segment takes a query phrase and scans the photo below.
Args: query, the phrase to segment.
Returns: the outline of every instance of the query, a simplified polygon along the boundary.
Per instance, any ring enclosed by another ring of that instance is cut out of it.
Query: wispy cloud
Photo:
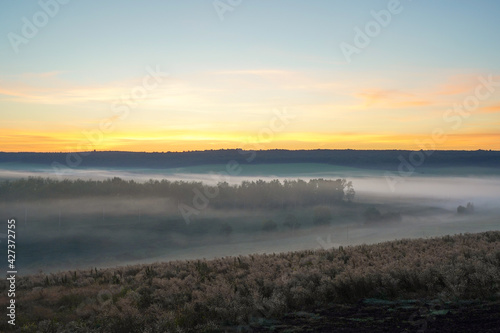
[[[388,108],[414,107],[431,105],[433,101],[423,98],[419,97],[412,93],[409,93],[397,90],[392,90],[377,89],[373,90],[365,90],[354,95],[358,98],[362,99],[364,102],[364,106],[367,107],[377,106],[378,107],[382,106]]]
[[[445,82],[438,85],[435,92],[436,96],[451,96],[460,95],[468,93],[473,90],[478,83],[478,75],[468,74],[455,74],[447,77]]]
[[[63,79],[60,76],[61,72],[49,72],[47,73],[24,73],[15,78],[7,77],[0,79],[0,100],[9,101],[26,104],[72,105],[90,102],[111,103],[130,91],[131,88],[141,84],[143,77],[129,78],[124,80],[95,84],[89,84],[85,85],[74,81]]]
[[[274,76],[293,75],[297,73],[298,72],[285,70],[271,69],[251,69],[249,70],[228,70],[218,71],[214,72],[214,74],[225,75],[248,75],[269,76]]]
[[[485,113],[489,114],[491,113],[500,114],[500,102],[499,104],[491,105],[483,107],[482,106],[479,110],[480,113]]]

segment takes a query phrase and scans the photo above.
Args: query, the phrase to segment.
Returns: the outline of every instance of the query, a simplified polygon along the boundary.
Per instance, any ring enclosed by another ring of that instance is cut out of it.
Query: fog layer
[[[35,200],[18,200],[14,202],[0,202],[0,209],[2,220],[14,217],[17,221],[17,233],[19,272],[25,274],[39,271],[55,271],[63,269],[98,267],[113,265],[169,260],[218,257],[252,253],[283,252],[304,249],[325,248],[365,243],[372,243],[406,237],[429,237],[456,233],[500,230],[500,176],[466,176],[416,175],[398,178],[396,183],[379,171],[337,169],[333,171],[312,172],[309,176],[303,172],[279,172],[274,165],[264,175],[265,168],[260,166],[259,174],[244,174],[230,177],[221,173],[217,175],[201,172],[178,173],[173,170],[80,170],[68,178],[97,179],[119,177],[141,181],[156,179],[199,181],[213,185],[224,181],[230,184],[239,184],[243,181],[299,179],[307,180],[319,178],[334,179],[345,177],[353,183],[356,194],[353,204],[328,206],[333,215],[329,225],[315,225],[314,207],[289,207],[285,209],[218,209],[209,203],[186,220],[176,201],[164,196],[150,197],[102,197],[50,200],[42,198]],[[367,224],[362,213],[368,207],[375,207],[383,212],[399,212],[403,221],[395,224]],[[35,172],[11,169],[0,170],[0,177],[7,178],[32,175],[55,177],[48,169]],[[475,213],[465,215],[457,214],[457,206],[474,203]],[[291,215],[301,224],[296,228],[285,227]],[[262,227],[270,221],[277,226],[270,231]]]

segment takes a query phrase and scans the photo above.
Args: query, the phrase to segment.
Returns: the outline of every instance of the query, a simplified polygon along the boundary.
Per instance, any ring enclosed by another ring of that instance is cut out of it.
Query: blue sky
[[[442,122],[442,113],[455,101],[460,102],[478,83],[477,76],[499,75],[500,21],[500,1],[400,1],[400,10],[369,44],[347,62],[339,46],[343,42],[353,44],[356,26],[362,28],[373,19],[371,12],[386,10],[390,1],[242,1],[220,19],[212,1],[73,1],[60,5],[57,14],[15,53],[9,40],[9,33],[22,35],[23,17],[31,21],[42,9],[38,1],[4,1],[0,6],[0,75],[0,123],[8,150],[29,149],[29,133],[19,133],[26,128],[48,141],[36,149],[53,148],[63,144],[73,146],[83,130],[89,130],[100,119],[110,116],[108,107],[120,94],[135,86],[146,73],[146,66],[159,66],[172,75],[168,83],[142,104],[136,115],[120,121],[120,127],[96,148],[138,149],[131,138],[137,137],[157,148],[164,142],[172,142],[165,149],[231,147],[239,146],[242,138],[235,134],[241,132],[256,133],[266,122],[272,108],[287,108],[295,112],[301,121],[275,136],[275,141],[263,143],[263,148],[281,147],[300,148],[328,147],[333,148],[373,148],[412,147],[411,138],[398,142],[386,141],[405,134],[425,136]],[[470,120],[469,125],[449,133],[455,135],[480,135],[482,140],[462,148],[497,147],[499,116],[495,109],[500,99],[497,91],[479,106],[489,111]],[[463,137],[457,141],[449,141],[445,147],[459,147],[468,140]],[[87,92],[88,98],[64,98]],[[183,136],[171,136],[173,131],[182,131]],[[403,114],[406,120],[398,121],[396,114]],[[440,94],[448,89],[454,94]],[[340,146],[335,143],[348,137]],[[333,125],[342,121],[346,126]]]

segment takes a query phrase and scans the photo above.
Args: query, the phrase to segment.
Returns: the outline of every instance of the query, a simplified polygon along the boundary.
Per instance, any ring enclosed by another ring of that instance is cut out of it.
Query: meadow
[[[370,245],[347,246],[323,250],[242,256],[231,256],[210,260],[188,260],[98,269],[74,270],[48,274],[40,273],[19,278],[17,282],[18,316],[16,330],[20,332],[260,332],[273,330],[278,332],[301,331],[301,327],[321,332],[330,330],[366,332],[381,329],[396,329],[400,331],[437,330],[455,328],[455,332],[498,327],[499,321],[497,314],[500,298],[500,232],[486,232],[425,239],[404,239]],[[476,321],[462,323],[460,317],[471,310],[475,311]],[[5,298],[6,282],[2,281],[2,298]],[[7,329],[4,322],[0,328]]]

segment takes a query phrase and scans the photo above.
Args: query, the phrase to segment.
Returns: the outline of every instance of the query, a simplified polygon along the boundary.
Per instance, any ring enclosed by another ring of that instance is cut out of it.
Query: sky
[[[98,150],[149,151],[153,152],[243,148],[248,149],[485,149],[500,150],[500,1],[430,0],[351,1],[327,0],[216,0],[140,1],[122,0],[94,1],[61,0],[15,1],[0,2],[0,151],[64,152]]]

